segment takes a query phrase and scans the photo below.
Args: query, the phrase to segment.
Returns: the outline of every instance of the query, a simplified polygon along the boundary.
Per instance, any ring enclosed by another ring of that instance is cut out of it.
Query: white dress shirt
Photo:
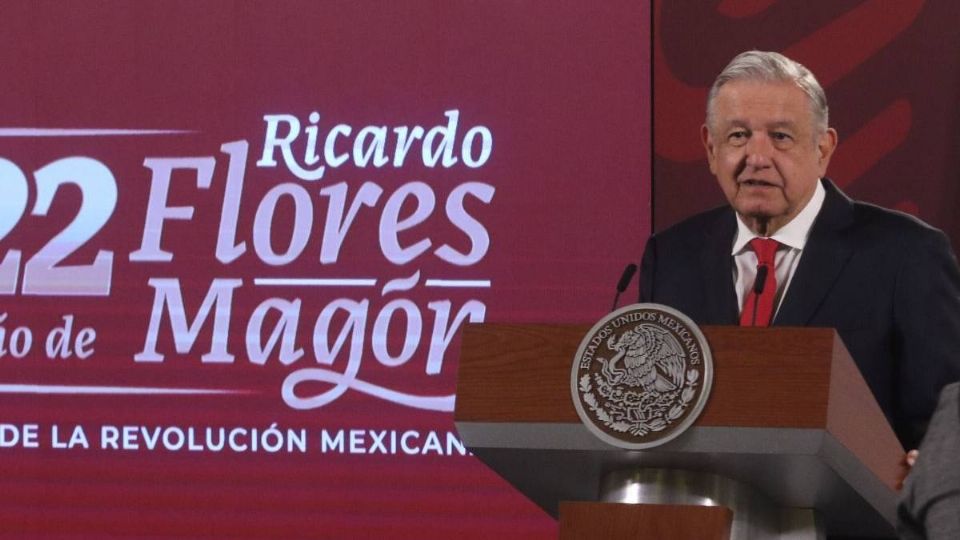
[[[773,302],[776,307],[774,319],[796,270],[813,224],[822,206],[825,196],[825,190],[819,180],[810,200],[797,216],[770,237],[781,244],[775,256],[775,272],[777,284],[777,291]],[[752,239],[758,237],[737,214],[738,231],[733,244],[732,253],[735,263],[733,267],[733,278],[739,306],[742,310],[746,296],[753,286],[756,277],[757,259],[755,252],[750,248],[749,243]]]

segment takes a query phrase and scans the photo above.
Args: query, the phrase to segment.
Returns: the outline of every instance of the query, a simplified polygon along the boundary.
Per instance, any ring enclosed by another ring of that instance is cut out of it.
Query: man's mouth
[[[775,187],[777,186],[773,183],[761,180],[749,179],[739,181],[739,184],[752,187]]]

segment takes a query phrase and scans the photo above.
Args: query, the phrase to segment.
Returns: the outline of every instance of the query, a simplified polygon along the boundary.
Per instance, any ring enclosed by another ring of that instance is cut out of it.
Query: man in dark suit
[[[838,134],[829,127],[825,93],[807,68],[776,53],[750,51],[737,56],[718,78],[710,92],[702,138],[712,171],[730,205],[702,213],[649,238],[641,267],[641,301],[666,304],[681,310],[699,324],[725,324],[835,327],[906,448],[917,448],[942,386],[960,378],[960,272],[945,234],[910,216],[852,200],[824,177]]]

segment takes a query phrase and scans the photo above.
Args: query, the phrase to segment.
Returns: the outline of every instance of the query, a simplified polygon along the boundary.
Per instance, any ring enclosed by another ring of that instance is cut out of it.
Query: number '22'
[[[62,185],[72,184],[80,188],[83,202],[74,219],[25,263],[22,288],[22,294],[51,296],[70,295],[105,296],[110,294],[113,257],[113,251],[100,250],[90,265],[57,265],[96,234],[110,218],[116,206],[117,188],[115,178],[107,167],[99,161],[85,157],[68,157],[49,163],[35,172],[37,197],[31,215],[46,216],[55,195]],[[0,157],[0,242],[12,231],[24,214],[28,199],[28,181],[21,169],[11,161]],[[0,261],[0,295],[10,295],[16,293],[21,257],[20,250],[9,249]]]

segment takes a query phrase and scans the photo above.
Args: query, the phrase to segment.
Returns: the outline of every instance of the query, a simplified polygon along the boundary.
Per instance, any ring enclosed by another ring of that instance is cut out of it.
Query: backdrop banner
[[[554,538],[556,522],[468,453],[453,426],[459,331],[466,322],[592,322],[606,312],[624,264],[637,260],[650,230],[650,7],[643,2],[422,2],[5,2],[0,8],[0,295],[0,523],[4,532],[36,536],[125,534],[293,538]]]

